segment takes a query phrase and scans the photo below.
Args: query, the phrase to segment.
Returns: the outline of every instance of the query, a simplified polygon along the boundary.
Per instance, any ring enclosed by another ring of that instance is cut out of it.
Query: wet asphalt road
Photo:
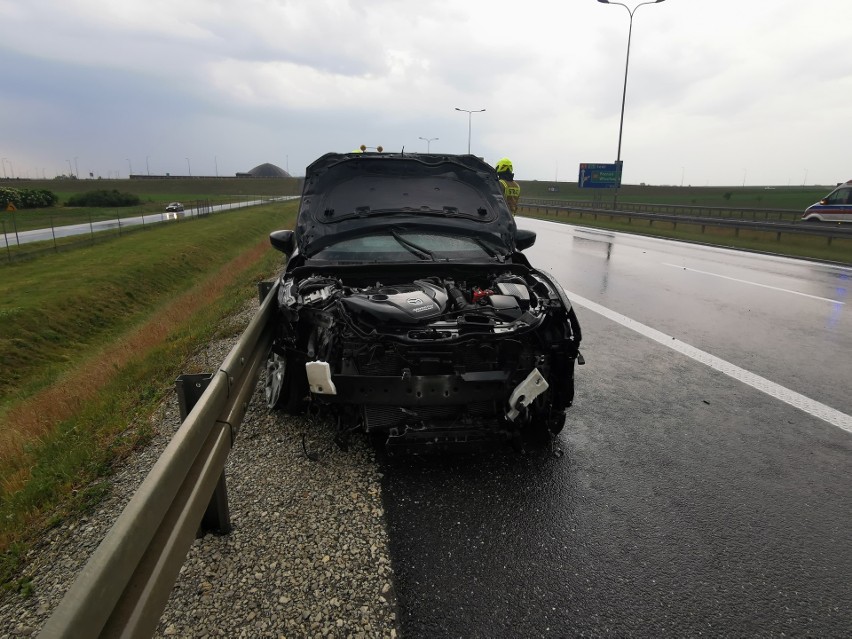
[[[597,304],[773,382],[790,391],[793,404],[797,393],[835,410],[827,421],[741,381],[589,308],[576,304],[583,327],[586,366],[578,368],[576,401],[554,453],[498,451],[440,459],[385,460],[383,486],[403,636],[410,637],[713,636],[852,636],[852,435],[847,429],[852,408],[852,322],[848,287],[852,270],[835,267],[564,227],[523,219],[520,225],[539,231],[537,245],[527,252],[534,266],[552,271],[571,295]]]

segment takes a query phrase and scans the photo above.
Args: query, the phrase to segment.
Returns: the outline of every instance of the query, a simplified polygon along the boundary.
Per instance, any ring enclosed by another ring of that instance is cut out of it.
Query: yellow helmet
[[[495,168],[497,173],[509,172],[513,172],[513,167],[512,163],[510,159],[504,157],[498,161]]]

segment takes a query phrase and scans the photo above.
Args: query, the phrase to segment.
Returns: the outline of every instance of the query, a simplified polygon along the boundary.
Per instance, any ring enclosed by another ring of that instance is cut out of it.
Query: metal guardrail
[[[253,392],[272,339],[272,319],[278,284],[261,283],[260,290],[263,300],[258,312],[215,374],[191,381],[192,385],[207,386],[154,466],[45,625],[39,636],[45,638],[150,637],[155,630],[189,548],[200,529],[229,529],[224,478],[224,467]]]
[[[739,207],[720,207],[696,205],[641,203],[622,201],[618,200],[619,211],[628,211],[669,214],[675,215],[729,219],[750,220],[755,221],[782,220],[795,221],[801,218],[803,211],[798,209],[745,208]],[[596,201],[570,201],[562,200],[522,198],[520,204],[527,203],[532,205],[555,206],[568,206],[587,209],[604,210],[612,210],[612,203],[603,199]]]
[[[836,224],[811,222],[805,223],[749,221],[747,220],[724,218],[708,218],[693,216],[640,212],[629,210],[612,210],[604,208],[591,208],[583,205],[577,206],[572,203],[560,202],[556,205],[550,204],[542,204],[531,201],[520,200],[519,207],[546,213],[552,212],[558,217],[560,211],[577,214],[581,220],[585,214],[596,220],[600,215],[610,218],[621,217],[649,220],[652,227],[654,221],[662,221],[672,223],[676,229],[678,223],[701,227],[702,234],[707,227],[723,227],[734,228],[737,236],[739,231],[745,229],[776,234],[776,240],[780,240],[781,234],[809,235],[827,238],[827,244],[831,245],[834,239],[852,239],[852,229]]]

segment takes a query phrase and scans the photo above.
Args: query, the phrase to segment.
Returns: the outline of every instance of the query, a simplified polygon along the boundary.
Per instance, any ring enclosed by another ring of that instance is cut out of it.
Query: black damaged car
[[[357,429],[380,436],[389,445],[424,445],[468,443],[499,438],[545,440],[562,429],[574,396],[574,364],[580,357],[581,328],[563,289],[549,274],[533,269],[521,251],[533,245],[536,233],[518,229],[501,193],[494,169],[472,155],[363,153],[329,154],[318,159],[307,169],[296,229],[272,232],[270,242],[289,258],[278,288],[274,340],[266,365],[265,395],[268,406],[294,414],[310,409],[313,415],[332,417],[341,437]]]

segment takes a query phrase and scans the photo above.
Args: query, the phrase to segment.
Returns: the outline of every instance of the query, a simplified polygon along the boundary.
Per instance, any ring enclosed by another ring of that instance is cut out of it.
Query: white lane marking
[[[807,397],[683,342],[641,323],[567,290],[566,293],[571,301],[607,318],[659,343],[733,378],[843,430],[852,433],[852,416],[844,413]]]
[[[662,264],[684,270],[712,276],[737,282],[797,295],[828,302],[835,304],[845,305],[845,302],[835,300],[791,290],[741,279],[731,277],[719,274],[682,266],[680,265],[662,262]]]

